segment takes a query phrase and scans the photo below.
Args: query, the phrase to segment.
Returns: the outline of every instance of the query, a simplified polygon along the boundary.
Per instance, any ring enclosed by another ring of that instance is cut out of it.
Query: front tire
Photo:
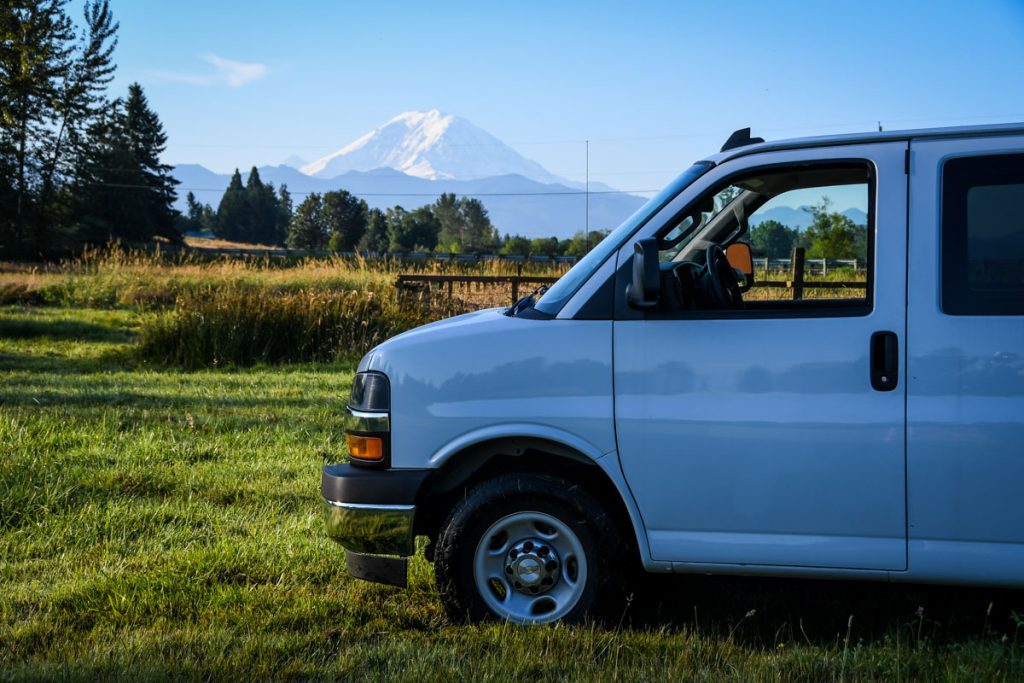
[[[516,472],[479,483],[454,507],[440,530],[435,558],[435,574],[442,602],[449,616],[456,620],[482,621],[496,619],[528,624],[556,622],[579,623],[620,602],[625,553],[618,526],[593,497],[582,488],[555,476]]]

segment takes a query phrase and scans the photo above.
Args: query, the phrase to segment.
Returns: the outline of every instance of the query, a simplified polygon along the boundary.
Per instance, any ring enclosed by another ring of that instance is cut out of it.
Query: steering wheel
[[[707,280],[709,284],[707,289],[711,299],[716,308],[727,309],[738,309],[744,307],[737,274],[729,262],[725,252],[719,244],[713,244],[707,247],[705,265]]]

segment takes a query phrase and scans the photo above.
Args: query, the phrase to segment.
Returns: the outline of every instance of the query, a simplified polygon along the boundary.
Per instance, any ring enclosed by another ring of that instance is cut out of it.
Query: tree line
[[[176,182],[160,159],[168,141],[161,122],[149,104],[141,86],[132,84],[124,96],[111,98],[107,92],[116,68],[113,59],[119,26],[110,10],[108,0],[85,0],[82,21],[77,26],[68,13],[69,0],[17,0],[0,4],[0,254],[10,257],[50,257],[80,248],[83,244],[108,242],[115,239],[134,241],[160,236],[176,242],[182,239],[175,227]]]
[[[518,235],[501,235],[490,220],[487,210],[479,199],[443,193],[434,203],[409,210],[399,206],[383,209],[369,207],[366,201],[343,189],[309,194],[293,209],[292,197],[285,184],[276,191],[272,183],[263,183],[254,166],[244,184],[237,168],[216,210],[197,201],[191,191],[186,198],[187,211],[179,225],[183,231],[209,231],[219,238],[232,241],[302,249],[379,254],[390,252],[498,253],[514,255],[582,256],[608,233],[597,231],[562,240],[555,237],[529,239]]]
[[[499,234],[480,200],[443,193],[433,204],[409,210],[399,206],[383,210],[368,207],[365,201],[343,190],[307,195],[295,208],[287,188],[263,182],[254,167],[244,184],[237,169],[216,209],[201,203],[189,191],[184,214],[175,209],[178,182],[162,159],[168,135],[138,82],[118,97],[110,93],[119,26],[110,9],[109,0],[85,0],[81,19],[77,24],[67,12],[72,0],[12,0],[0,3],[0,258],[54,258],[81,250],[86,245],[112,242],[147,243],[157,237],[180,244],[185,232],[208,230],[226,240],[313,249],[373,252],[430,251],[581,256],[604,235],[598,231],[564,240]]]
[[[811,213],[812,223],[804,232],[775,220],[766,220],[751,228],[747,237],[753,251],[770,259],[780,259],[789,258],[796,247],[804,248],[808,258],[865,259],[867,255],[867,229],[865,225],[859,225],[847,216],[831,210],[831,202],[824,197],[821,202],[805,209]]]

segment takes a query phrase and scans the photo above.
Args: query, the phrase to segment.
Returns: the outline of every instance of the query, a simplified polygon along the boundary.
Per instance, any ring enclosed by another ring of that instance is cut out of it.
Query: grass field
[[[0,680],[172,679],[531,680],[1021,680],[1024,676],[1024,598],[1008,591],[705,578],[646,577],[621,623],[580,627],[463,626],[447,622],[433,588],[431,566],[420,556],[413,563],[408,591],[350,580],[338,547],[325,538],[319,508],[319,470],[323,464],[345,458],[340,417],[356,360],[192,371],[148,364],[135,352],[140,329],[151,312],[123,304],[117,287],[109,286],[102,309],[71,298],[43,306],[0,306]]]

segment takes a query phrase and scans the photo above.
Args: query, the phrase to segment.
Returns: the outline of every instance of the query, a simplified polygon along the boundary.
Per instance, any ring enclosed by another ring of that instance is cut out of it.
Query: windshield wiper
[[[548,285],[544,284],[536,288],[529,294],[521,298],[512,305],[505,314],[510,317],[514,317],[519,313],[527,309],[532,308],[536,305],[537,297],[544,294],[548,290]]]

